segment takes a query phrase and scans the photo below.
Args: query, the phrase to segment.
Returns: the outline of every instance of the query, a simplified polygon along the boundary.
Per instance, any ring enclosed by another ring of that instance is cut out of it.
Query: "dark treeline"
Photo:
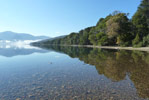
[[[52,45],[48,46],[45,46],[44,48],[67,54],[68,55],[73,58],[77,58],[87,64],[93,65],[95,66],[98,73],[105,76],[113,81],[118,82],[124,80],[126,80],[125,79],[127,75],[134,84],[140,97],[145,98],[149,98],[149,76],[148,78],[149,72],[149,54],[145,53],[147,52],[135,51],[131,51],[119,50],[121,51],[114,50],[110,50],[91,48],[83,48],[67,46],[57,46]]]
[[[137,11],[132,18],[133,19],[129,19],[127,16],[129,15],[127,13],[123,13],[118,11],[116,11],[109,15],[105,18],[101,18],[97,23],[96,26],[85,28],[85,29],[80,31],[77,33],[74,32],[62,38],[51,40],[42,42],[40,43],[47,44],[53,44],[72,45],[90,45],[109,46],[131,46],[138,47],[145,46],[149,46],[149,0],[142,0],[142,1]]]

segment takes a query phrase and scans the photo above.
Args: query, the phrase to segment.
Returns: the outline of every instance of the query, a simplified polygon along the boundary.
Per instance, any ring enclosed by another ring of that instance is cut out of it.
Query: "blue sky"
[[[96,25],[97,21],[102,17],[106,17],[109,14],[116,10],[118,10],[126,13],[130,13],[129,17],[131,18],[132,15],[136,12],[137,8],[141,1],[142,0],[0,0],[0,32],[5,31],[12,31],[22,33],[29,33],[35,35],[46,35],[52,37],[68,34],[72,32],[78,32],[78,31],[87,27]]]

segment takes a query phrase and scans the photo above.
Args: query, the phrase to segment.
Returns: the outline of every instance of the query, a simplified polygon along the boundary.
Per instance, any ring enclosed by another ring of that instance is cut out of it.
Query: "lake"
[[[56,46],[44,46],[43,49],[34,47],[26,48],[22,48],[6,47],[0,48],[0,100],[149,100],[149,53],[147,52],[136,51],[114,50],[99,49],[87,48]]]

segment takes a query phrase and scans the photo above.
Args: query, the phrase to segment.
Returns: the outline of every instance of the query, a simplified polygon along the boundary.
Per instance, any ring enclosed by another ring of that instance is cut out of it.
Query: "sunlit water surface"
[[[58,47],[51,46],[47,47],[43,47],[46,49],[32,48],[0,48],[0,100],[148,100],[149,96],[149,53],[145,52],[133,51],[120,51],[99,49],[85,48],[63,47]]]

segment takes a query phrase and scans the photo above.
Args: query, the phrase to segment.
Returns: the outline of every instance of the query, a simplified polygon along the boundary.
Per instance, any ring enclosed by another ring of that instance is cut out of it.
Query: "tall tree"
[[[126,46],[127,44],[127,46],[131,44],[126,42],[130,41],[131,37],[131,31],[130,33],[131,28],[129,20],[127,17],[127,14],[123,13],[117,13],[116,15],[114,14],[115,15],[111,17],[106,23],[107,28],[107,32],[106,32],[108,36],[109,39],[113,41],[109,41],[112,42],[113,42],[113,44],[123,45]]]
[[[134,31],[136,35],[137,33],[142,41],[143,37],[149,34],[149,0],[142,0],[140,6],[139,6],[137,11],[132,18],[132,22],[135,27],[135,30]]]

